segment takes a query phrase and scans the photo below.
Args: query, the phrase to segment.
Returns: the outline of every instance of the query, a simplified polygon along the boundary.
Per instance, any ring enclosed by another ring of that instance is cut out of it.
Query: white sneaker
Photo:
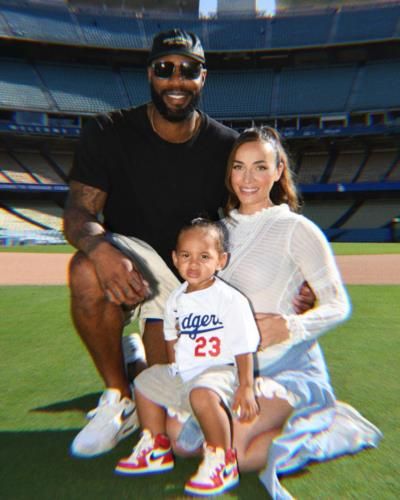
[[[121,394],[119,390],[110,388],[105,390],[99,400],[98,406],[87,414],[87,418],[91,421],[81,430],[72,443],[70,450],[72,455],[79,457],[91,457],[99,455],[108,451],[115,447],[119,441],[133,433],[139,426],[135,403],[130,399],[126,397],[121,399]]]

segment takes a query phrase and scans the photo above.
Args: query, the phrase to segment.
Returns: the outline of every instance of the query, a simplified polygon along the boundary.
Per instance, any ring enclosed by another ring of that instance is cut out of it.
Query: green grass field
[[[67,245],[29,245],[25,246],[25,245],[6,247],[4,246],[0,246],[0,253],[12,252],[25,253],[73,253],[74,249],[71,245],[65,244]]]
[[[353,255],[376,254],[400,254],[400,243],[333,243],[332,246],[336,255]],[[70,245],[42,245],[30,246],[0,247],[0,252],[10,252],[33,253],[72,253],[75,249]]]
[[[0,498],[6,500],[29,499],[51,500],[132,499],[183,499],[182,487],[185,480],[197,467],[197,459],[179,460],[173,472],[155,477],[135,479],[115,476],[112,471],[119,458],[129,454],[134,438],[128,438],[109,454],[92,460],[74,459],[68,455],[68,447],[76,432],[84,423],[85,412],[95,406],[102,385],[70,322],[68,307],[68,289],[63,286],[0,286],[0,351],[1,355],[0,374]],[[353,316],[347,323],[324,337],[322,341],[338,398],[352,404],[383,431],[384,438],[378,449],[308,467],[304,471],[283,481],[293,495],[299,499],[395,499],[399,497],[400,483],[398,472],[400,464],[399,454],[400,440],[397,429],[400,416],[400,406],[398,402],[398,373],[400,345],[400,286],[349,286],[353,307]],[[220,498],[239,499],[259,499],[268,497],[255,474],[244,474],[238,489]]]

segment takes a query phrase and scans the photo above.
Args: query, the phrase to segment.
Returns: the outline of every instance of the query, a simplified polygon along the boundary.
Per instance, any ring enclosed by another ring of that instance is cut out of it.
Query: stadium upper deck
[[[400,39],[400,6],[398,1],[371,7],[345,7],[338,9],[315,10],[306,13],[286,14],[279,14],[274,17],[263,17],[251,19],[200,19],[183,15],[175,17],[154,15],[147,17],[142,12],[120,15],[91,10],[74,9],[64,5],[56,5],[0,0],[0,37],[6,38],[39,40],[48,42],[87,46],[147,50],[155,32],[173,27],[178,24],[185,29],[197,32],[203,41],[206,51],[268,50],[378,41]]]
[[[210,58],[209,70],[212,75],[206,87],[202,108],[217,119],[234,121],[280,117],[284,119],[338,113],[346,118],[328,124],[346,126],[348,113],[385,113],[383,121],[397,123],[400,113],[400,47],[400,6],[398,1],[374,7],[330,9],[249,19],[200,19],[182,15],[178,17],[152,17],[104,14],[99,11],[68,8],[67,4],[31,3],[0,0],[0,44],[4,49],[0,64],[0,121],[7,121],[7,111],[29,111],[82,116],[138,104],[149,98],[144,65],[148,48],[154,33],[177,25],[200,34]],[[325,53],[315,58],[293,57],[292,52],[305,53],[312,49]],[[32,125],[49,124],[47,117],[32,117]],[[340,51],[342,46],[348,51],[334,58],[328,49]],[[360,47],[373,45],[373,49],[357,54]],[[301,127],[316,123],[305,120]],[[285,124],[298,129],[298,123]],[[51,57],[47,57],[49,47],[53,49]],[[91,60],[86,59],[89,53],[93,55]],[[367,116],[363,122],[372,121]]]

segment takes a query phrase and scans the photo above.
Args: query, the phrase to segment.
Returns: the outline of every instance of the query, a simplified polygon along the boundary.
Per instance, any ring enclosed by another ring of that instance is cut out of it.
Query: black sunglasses
[[[178,66],[181,78],[189,80],[193,80],[198,79],[204,66],[200,63],[195,61],[184,61],[177,65],[172,62],[168,61],[160,61],[151,64],[153,70],[156,77],[162,79],[166,79],[171,78],[175,71]]]

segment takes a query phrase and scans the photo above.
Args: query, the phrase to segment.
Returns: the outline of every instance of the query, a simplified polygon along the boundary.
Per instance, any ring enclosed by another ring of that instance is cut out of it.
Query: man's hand
[[[301,314],[306,312],[314,307],[316,299],[316,297],[314,293],[307,282],[303,282],[303,283],[298,293],[294,299],[293,304],[296,314]]]
[[[101,286],[109,301],[118,305],[125,304],[133,306],[145,299],[150,293],[148,284],[143,278],[131,260],[126,257],[123,253],[106,241],[104,227],[98,222],[98,215],[102,213],[108,194],[96,188],[72,180],[64,214],[64,228],[65,236],[72,245],[86,254],[93,264]]]
[[[260,344],[263,349],[273,345],[282,343],[289,338],[289,332],[287,328],[286,321],[281,315],[269,313],[256,313],[255,317],[261,339]]]
[[[125,304],[133,306],[142,301],[148,296],[150,292],[148,284],[143,278],[132,261],[121,252],[106,241],[102,241],[87,255],[94,265],[100,283],[108,300],[113,303],[118,305]]]

